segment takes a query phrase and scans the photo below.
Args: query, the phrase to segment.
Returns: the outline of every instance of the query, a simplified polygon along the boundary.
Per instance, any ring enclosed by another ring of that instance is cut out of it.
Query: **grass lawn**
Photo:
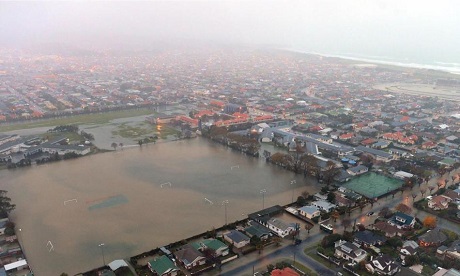
[[[318,274],[316,273],[311,269],[298,262],[297,262],[293,264],[293,266],[306,274],[306,275],[311,276],[317,276]]]
[[[307,255],[318,262],[329,268],[334,267],[335,265],[317,254],[315,253],[317,252],[308,252]]]
[[[108,123],[109,121],[114,119],[131,117],[154,114],[153,111],[146,108],[139,109],[135,109],[115,111],[99,113],[77,115],[69,117],[49,119],[37,120],[38,121],[16,123],[9,125],[0,125],[0,132],[12,131],[16,130],[33,128],[42,127],[53,127],[59,125],[89,124],[101,124]]]

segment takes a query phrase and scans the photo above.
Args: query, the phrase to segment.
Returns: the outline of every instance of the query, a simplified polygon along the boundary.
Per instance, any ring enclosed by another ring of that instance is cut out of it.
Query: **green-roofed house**
[[[194,248],[202,252],[207,249],[211,249],[216,257],[223,256],[225,256],[229,254],[229,247],[224,243],[219,240],[215,239],[205,239],[205,240],[197,242],[191,244]]]
[[[166,256],[162,256],[154,260],[148,262],[148,266],[151,271],[157,276],[176,276],[179,270],[173,262]]]
[[[261,225],[257,224],[254,224],[244,229],[244,230],[249,237],[256,236],[261,240],[266,240],[271,236],[271,232],[265,227]]]

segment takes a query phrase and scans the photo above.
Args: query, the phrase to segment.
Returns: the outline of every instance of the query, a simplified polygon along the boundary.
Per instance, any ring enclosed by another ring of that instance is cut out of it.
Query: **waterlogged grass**
[[[93,124],[105,124],[112,120],[121,118],[125,118],[146,115],[150,115],[155,113],[153,111],[146,108],[139,109],[135,109],[115,111],[99,113],[75,115],[70,117],[57,118],[53,119],[42,119],[34,121],[23,122],[0,126],[0,132],[14,131],[15,130],[26,129],[42,127],[52,127],[60,125],[70,125]]]
[[[117,136],[124,137],[122,138],[136,139],[153,136],[157,136],[162,139],[166,139],[170,136],[178,135],[179,131],[165,125],[155,125],[149,124],[141,122],[134,124],[124,123],[116,126],[116,130],[112,131],[112,135]]]
[[[85,138],[79,134],[74,132],[58,132],[54,133],[46,133],[39,135],[43,138],[47,138],[48,140],[52,140],[59,137],[65,137],[69,139],[69,143],[80,142],[85,140]]]

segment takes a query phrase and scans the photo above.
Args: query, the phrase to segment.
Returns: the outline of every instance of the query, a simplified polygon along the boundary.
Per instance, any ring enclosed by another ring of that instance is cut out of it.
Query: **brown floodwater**
[[[22,229],[20,235],[27,258],[36,276],[58,275],[63,272],[75,274],[103,265],[102,254],[99,244],[104,243],[104,252],[106,263],[116,259],[125,258],[189,237],[225,223],[225,209],[221,202],[228,200],[227,210],[228,222],[239,220],[246,214],[262,208],[263,201],[266,206],[288,203],[302,191],[316,192],[319,188],[305,184],[303,177],[265,163],[262,159],[252,158],[201,138],[157,144],[105,153],[57,163],[16,170],[0,171],[1,189],[6,189],[17,207],[11,214],[18,228]],[[297,179],[297,184],[289,185],[292,179]],[[264,198],[260,192],[262,188],[266,190]],[[50,250],[49,240],[55,249]]]

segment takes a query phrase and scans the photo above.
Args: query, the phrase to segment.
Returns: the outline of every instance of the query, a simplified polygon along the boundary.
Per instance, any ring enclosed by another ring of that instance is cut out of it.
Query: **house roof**
[[[177,251],[173,254],[175,255],[177,259],[181,260],[185,265],[189,265],[196,261],[199,258],[204,258],[203,254],[196,249],[194,248],[190,245],[186,245],[183,249]]]
[[[374,224],[374,229],[380,230],[381,231],[389,235],[392,235],[396,233],[400,232],[398,228],[397,227],[390,224],[384,221],[380,221]]]
[[[223,248],[228,248],[228,246],[222,242],[216,239],[206,239],[204,240],[192,243],[191,245],[197,250],[203,247],[203,246],[211,249],[215,251],[220,249]]]
[[[152,271],[156,272],[158,275],[162,275],[167,272],[171,270],[178,270],[178,269],[170,259],[166,256],[162,256],[158,258],[149,262],[148,264]]]
[[[128,265],[125,261],[120,259],[121,260],[115,260],[108,264],[109,268],[114,271],[121,267],[128,266]]]
[[[440,228],[435,228],[437,229],[430,230],[424,234],[420,236],[419,236],[418,240],[427,243],[441,243],[448,239],[447,238],[446,234],[443,233]]]
[[[315,206],[307,205],[308,206],[304,206],[298,209],[300,211],[302,211],[308,214],[312,214],[320,210]]]
[[[398,267],[399,266],[389,255],[385,254],[384,254],[377,257],[373,260],[372,261],[373,264],[376,263],[380,264],[381,268],[382,267],[381,271],[388,273],[392,271]]]
[[[293,228],[293,226],[292,225],[285,222],[284,221],[277,218],[273,218],[269,220],[268,223],[281,230],[284,231],[288,230],[289,228]]]
[[[362,165],[357,165],[359,166],[349,168],[348,170],[352,172],[357,173],[361,171],[366,171],[369,169],[366,166]]]
[[[389,221],[390,221],[395,224],[402,225],[410,225],[414,219],[415,218],[411,216],[401,212],[396,212]]]
[[[249,237],[242,233],[236,230],[231,230],[231,231],[225,234],[224,235],[231,240],[236,243],[238,243],[244,241],[249,241],[250,239]]]
[[[268,229],[263,226],[258,224],[254,224],[244,229],[245,232],[252,236],[256,236],[260,238],[261,236],[270,234],[270,232]]]
[[[339,241],[335,243],[335,248],[338,249],[343,252],[349,256],[353,258],[355,258],[367,252],[360,248],[356,245],[356,244],[341,240],[339,240]]]
[[[354,234],[355,239],[361,242],[363,242],[369,244],[373,244],[386,241],[386,238],[368,230],[364,230],[366,231],[359,231]]]
[[[301,275],[299,274],[295,271],[292,269],[288,267],[287,267],[283,269],[274,269],[271,273],[270,275],[273,276],[297,276]]]

